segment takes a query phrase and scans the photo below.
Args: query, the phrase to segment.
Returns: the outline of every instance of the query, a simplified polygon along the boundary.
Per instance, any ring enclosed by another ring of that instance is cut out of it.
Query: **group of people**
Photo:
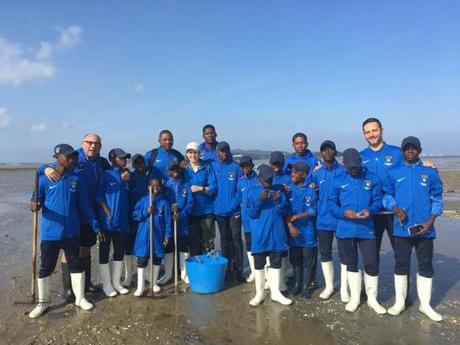
[[[94,304],[85,299],[85,293],[97,293],[97,287],[91,284],[91,247],[99,240],[99,263],[103,293],[109,297],[128,293],[133,279],[133,259],[137,257],[137,285],[134,296],[142,296],[145,290],[146,270],[150,259],[153,264],[153,277],[150,282],[155,293],[173,277],[174,254],[178,256],[182,281],[188,283],[185,261],[186,257],[215,252],[215,222],[219,228],[221,253],[228,261],[226,280],[254,282],[256,294],[248,303],[254,307],[265,301],[265,289],[269,288],[271,299],[284,305],[292,304],[291,296],[311,297],[311,288],[315,285],[318,248],[325,285],[319,297],[328,300],[334,292],[333,238],[336,237],[340,263],[340,297],[347,311],[354,312],[359,307],[363,279],[368,304],[376,313],[398,315],[407,307],[410,259],[413,246],[418,259],[417,290],[420,303],[419,310],[435,322],[443,319],[430,305],[433,274],[433,241],[435,237],[434,221],[443,212],[442,183],[435,167],[429,162],[422,162],[419,157],[422,150],[418,137],[406,137],[398,148],[384,142],[382,123],[376,118],[367,118],[361,127],[369,146],[361,152],[353,148],[344,150],[342,164],[336,160],[337,150],[334,141],[326,140],[320,145],[320,160],[308,148],[307,135],[297,132],[292,138],[294,153],[287,158],[279,151],[271,152],[268,164],[261,164],[256,169],[251,157],[243,156],[235,162],[228,142],[218,140],[214,125],[203,126],[203,143],[190,142],[185,148],[185,157],[173,147],[173,134],[168,130],[160,131],[158,142],[160,146],[144,154],[131,155],[120,148],[110,149],[107,160],[100,156],[101,138],[95,134],[84,135],[81,149],[75,150],[68,144],[57,145],[54,150],[56,162],[39,167],[38,193],[32,197],[31,210],[42,210],[41,241],[41,262],[38,279],[39,305],[28,315],[33,319],[43,314],[50,303],[49,280],[62,248],[61,263],[65,299],[86,310],[92,309]],[[387,231],[394,252],[395,262],[394,281],[396,302],[388,310],[378,303],[379,255],[383,234]],[[242,229],[251,273],[247,278],[243,276],[243,248]],[[292,285],[286,285],[288,261],[293,267]],[[363,262],[364,276],[358,265],[359,253]],[[132,172],[126,168],[128,158],[132,163]],[[165,267],[163,276],[159,277],[161,264]],[[109,257],[112,244],[113,252],[111,263]],[[173,223],[178,235],[173,237]],[[153,240],[149,235],[153,223]]]

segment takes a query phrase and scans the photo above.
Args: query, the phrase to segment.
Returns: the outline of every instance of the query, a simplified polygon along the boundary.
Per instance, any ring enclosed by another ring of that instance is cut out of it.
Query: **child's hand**
[[[344,215],[345,218],[352,219],[356,219],[357,217],[356,212],[352,210],[345,210]]]
[[[166,247],[168,245],[169,241],[169,239],[165,238],[165,240],[163,242],[163,246]]]
[[[172,216],[173,219],[176,223],[179,219],[179,217],[178,213],[173,213]]]
[[[149,206],[147,209],[147,214],[150,215],[153,213],[153,206]]]
[[[277,191],[273,193],[271,197],[271,199],[275,201],[279,199],[281,194],[279,191]]]
[[[38,201],[32,201],[30,204],[30,209],[33,213],[34,212],[38,211],[40,204]]]
[[[171,209],[173,213],[177,213],[178,211],[178,205],[179,204],[175,203],[171,205]]]
[[[369,210],[365,209],[361,211],[356,214],[356,218],[359,219],[368,219],[370,216]]]
[[[192,193],[200,192],[204,191],[204,187],[203,186],[193,185],[192,184],[191,189]]]
[[[269,191],[270,190],[266,190],[262,191],[259,195],[260,200],[264,201],[268,199]]]
[[[97,233],[97,239],[100,243],[101,242],[105,241],[105,236],[103,232],[101,231]]]
[[[300,235],[300,231],[291,223],[289,223],[288,226],[289,232],[292,238],[293,237],[298,237]]]

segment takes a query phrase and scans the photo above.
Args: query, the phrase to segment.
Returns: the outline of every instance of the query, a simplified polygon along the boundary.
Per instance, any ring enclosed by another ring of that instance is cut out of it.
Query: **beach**
[[[443,323],[436,323],[419,313],[415,287],[416,260],[413,254],[410,294],[416,302],[399,317],[376,315],[363,301],[357,312],[352,314],[346,312],[337,292],[329,301],[321,301],[318,296],[321,290],[316,290],[309,301],[295,298],[293,306],[285,307],[267,300],[264,304],[256,308],[249,307],[248,302],[254,294],[254,284],[227,286],[223,292],[213,295],[201,295],[188,291],[177,296],[169,295],[159,299],[133,297],[133,287],[130,294],[110,299],[100,294],[90,298],[96,305],[93,311],[86,312],[62,303],[60,266],[53,275],[51,285],[52,303],[49,313],[33,321],[26,315],[33,307],[14,305],[14,301],[30,301],[31,214],[27,207],[33,180],[33,170],[20,169],[12,171],[0,170],[0,261],[1,265],[0,278],[0,344],[186,344],[342,344],[456,344],[460,343],[460,259],[458,230],[460,226],[460,171],[439,170],[444,183],[445,215],[436,220],[437,234],[434,259],[435,276],[432,304],[444,317]],[[379,298],[384,307],[391,307],[393,300],[393,253],[385,236],[381,254]],[[97,247],[93,251],[93,276],[96,283],[100,284],[97,262]],[[322,275],[319,268],[317,277],[322,286]],[[336,286],[338,268],[336,263]],[[338,254],[334,248],[335,259]]]

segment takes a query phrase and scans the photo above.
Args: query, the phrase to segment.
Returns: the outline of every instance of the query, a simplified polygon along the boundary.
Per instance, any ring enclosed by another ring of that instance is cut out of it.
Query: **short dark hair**
[[[163,134],[168,134],[172,136],[173,138],[173,135],[171,131],[166,129],[162,129],[164,130],[161,130],[159,134],[159,137],[160,139]]]
[[[376,118],[372,117],[371,117],[369,118],[368,118],[363,122],[362,127],[364,130],[365,125],[369,124],[367,123],[372,123],[374,122],[378,124],[380,129],[382,129],[382,125],[380,120]]]
[[[207,129],[211,129],[215,132],[216,131],[215,127],[211,124],[205,124],[207,125],[203,126],[202,130],[203,134],[206,130]]]
[[[294,134],[292,138],[292,142],[294,143],[295,139],[299,137],[301,137],[305,142],[309,141],[307,140],[307,136],[304,133],[300,132],[299,132],[295,134]]]

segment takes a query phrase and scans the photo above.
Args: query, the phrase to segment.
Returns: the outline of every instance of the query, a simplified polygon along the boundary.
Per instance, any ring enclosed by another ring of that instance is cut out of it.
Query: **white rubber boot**
[[[282,257],[281,263],[281,267],[280,269],[281,273],[280,280],[280,291],[282,291],[283,292],[288,290],[288,288],[285,282],[286,278],[286,271],[288,264],[288,257]]]
[[[38,278],[37,282],[38,290],[38,305],[29,313],[29,317],[33,319],[40,317],[47,309],[50,304],[50,277],[43,278]]]
[[[129,293],[129,290],[125,288],[120,284],[121,272],[122,265],[123,261],[114,261],[116,260],[112,261],[112,272],[111,270],[112,276],[112,285],[115,290],[119,293],[123,295]]]
[[[75,305],[86,311],[90,310],[94,308],[94,305],[90,302],[85,299],[85,272],[80,272],[82,273],[70,273],[72,288],[73,291],[75,296]]]
[[[112,285],[111,280],[110,268],[109,263],[105,264],[99,264],[101,276],[101,280],[102,280],[104,294],[108,297],[115,297],[117,294]]]
[[[265,269],[260,269],[262,270],[254,270],[254,278],[255,282],[256,294],[254,298],[250,300],[249,305],[254,307],[259,305],[264,301],[265,297],[264,284],[265,286]]]
[[[174,259],[173,255],[175,254],[173,253],[168,253],[166,254],[165,254],[163,259],[164,269],[164,275],[159,279],[158,284],[165,284],[171,280],[172,278],[172,274]]]
[[[361,271],[357,271],[359,272],[347,272],[348,276],[348,282],[350,290],[350,300],[345,307],[346,311],[352,312],[356,311],[360,303],[360,302],[362,283]]]
[[[255,278],[255,267],[254,258],[249,250],[247,253],[247,255],[250,268],[250,274],[246,280],[247,283],[251,283],[254,282]]]
[[[394,274],[395,297],[395,302],[393,306],[387,310],[388,314],[396,316],[401,314],[401,312],[405,310],[405,301],[407,296],[408,280],[408,275],[398,275]]]
[[[181,280],[185,282],[187,284],[189,284],[189,280],[188,275],[186,269],[185,260],[189,257],[189,253],[187,252],[179,252],[179,262],[181,274]]]
[[[138,268],[137,271],[137,288],[135,292],[134,291],[134,296],[139,297],[143,296],[145,288],[145,274],[146,268]]]
[[[432,291],[432,278],[422,277],[417,272],[417,292],[419,299],[420,304],[419,307],[419,311],[427,316],[432,320],[438,322],[443,321],[443,317],[432,308],[430,304]]]
[[[364,281],[367,298],[367,305],[371,308],[378,314],[382,315],[387,313],[386,309],[381,305],[379,303],[377,300],[378,292],[378,276],[371,276],[365,273],[364,274]]]
[[[157,282],[158,282],[158,278],[160,270],[161,265],[153,265],[153,283],[154,281],[153,292],[156,293],[157,293],[161,291],[161,287],[159,286]]]
[[[330,298],[334,292],[334,268],[333,261],[330,261],[326,262],[321,262],[322,269],[325,281],[325,289],[320,293],[319,297],[326,300]]]
[[[341,278],[340,293],[341,301],[344,303],[348,303],[350,300],[349,288],[348,283],[348,279],[347,266],[343,264],[341,264]]]
[[[122,286],[129,288],[131,286],[133,273],[133,256],[131,255],[126,255],[124,256],[125,274],[124,279],[122,283]]]
[[[287,298],[281,293],[280,289],[281,273],[281,269],[270,268],[268,269],[269,273],[269,279],[270,287],[271,299],[276,302],[277,302],[283,305],[288,305],[292,304],[292,300],[291,300]]]

